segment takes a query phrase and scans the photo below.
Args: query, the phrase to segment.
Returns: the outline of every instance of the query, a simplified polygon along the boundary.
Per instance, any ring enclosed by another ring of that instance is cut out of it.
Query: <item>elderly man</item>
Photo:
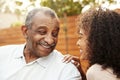
[[[25,44],[15,45],[9,45],[0,47],[0,80],[81,80],[81,77],[79,72],[75,66],[71,63],[66,64],[62,62],[63,57],[64,57],[61,53],[56,50],[54,50],[58,40],[58,34],[60,29],[59,26],[59,20],[55,12],[49,8],[45,7],[39,7],[41,8],[34,9],[28,13],[25,23],[25,25],[21,27],[22,32],[26,40],[26,42]]]

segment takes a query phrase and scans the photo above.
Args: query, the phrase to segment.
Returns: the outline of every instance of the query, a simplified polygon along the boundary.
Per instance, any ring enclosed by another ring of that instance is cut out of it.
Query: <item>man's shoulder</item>
[[[68,63],[63,62],[64,55],[60,52],[56,50],[54,50],[55,56],[54,61],[56,58],[56,62],[59,66],[60,67],[61,66],[62,67],[75,68],[76,70],[76,67],[74,66],[75,65],[70,62]]]
[[[54,59],[55,62],[63,65],[62,59],[63,61],[64,56],[60,51],[56,50],[53,51]]]
[[[64,56],[60,51],[56,50],[54,50],[53,53],[54,53],[56,57],[60,57],[63,58]]]
[[[23,44],[10,44],[12,45],[8,45],[0,46],[0,49],[9,48],[14,48],[25,45]]]
[[[52,66],[52,68],[56,68],[54,70],[52,69],[53,71],[55,70],[55,72],[57,71],[59,73],[60,72],[62,77],[65,77],[68,76],[68,75],[72,77],[73,75],[75,79],[75,77],[78,77],[78,79],[76,78],[76,80],[78,80],[81,76],[80,76],[80,73],[77,68],[74,66],[74,64],[71,63],[70,61],[69,63],[65,63],[65,62],[63,62],[64,55],[60,52],[59,51],[55,50],[53,52],[54,53],[54,57],[52,57],[52,60],[53,60],[53,64],[51,65]],[[64,75],[62,75],[63,73]],[[57,70],[56,70],[57,69]]]
[[[10,53],[21,49],[24,45],[25,44],[16,44],[14,45],[8,45],[0,46],[0,51],[2,55],[2,53],[5,54]]]

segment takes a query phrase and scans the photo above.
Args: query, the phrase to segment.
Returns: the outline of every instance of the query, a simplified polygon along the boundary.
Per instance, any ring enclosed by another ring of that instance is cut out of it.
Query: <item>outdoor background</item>
[[[60,19],[60,26],[61,30],[60,30],[58,43],[56,47],[56,49],[60,51],[64,54],[70,54],[75,55],[80,57],[80,54],[79,49],[76,45],[76,42],[78,38],[77,36],[78,36],[76,32],[76,25],[75,21],[78,15],[79,15],[91,7],[99,7],[100,5],[104,8],[108,8],[114,10],[114,9],[119,10],[120,8],[120,0],[0,0],[0,46],[11,44],[18,44],[25,43],[25,40],[21,32],[21,25],[25,24],[24,23],[25,17],[28,12],[29,11],[34,8],[36,7],[45,6],[49,7],[55,10],[58,15]],[[87,65],[87,60],[81,60],[82,66],[85,71],[86,71]]]

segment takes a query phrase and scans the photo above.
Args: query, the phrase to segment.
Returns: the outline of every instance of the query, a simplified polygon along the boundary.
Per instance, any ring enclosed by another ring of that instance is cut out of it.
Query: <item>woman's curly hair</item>
[[[90,65],[97,64],[103,65],[102,66],[103,69],[110,68],[112,68],[115,75],[117,75],[117,77],[120,77],[120,14],[117,13],[111,10],[99,8],[100,9],[91,9],[83,14],[83,15],[79,17],[79,28],[82,28],[88,36],[87,41],[88,39],[87,47],[88,55],[88,59],[90,63]]]

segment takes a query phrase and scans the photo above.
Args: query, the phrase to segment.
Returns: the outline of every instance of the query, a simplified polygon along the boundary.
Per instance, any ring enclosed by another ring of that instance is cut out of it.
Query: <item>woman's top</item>
[[[91,66],[88,70],[86,74],[87,80],[120,80],[120,78],[117,78],[115,74],[113,74],[113,70],[111,68],[103,69],[101,65],[97,64],[95,64]]]

